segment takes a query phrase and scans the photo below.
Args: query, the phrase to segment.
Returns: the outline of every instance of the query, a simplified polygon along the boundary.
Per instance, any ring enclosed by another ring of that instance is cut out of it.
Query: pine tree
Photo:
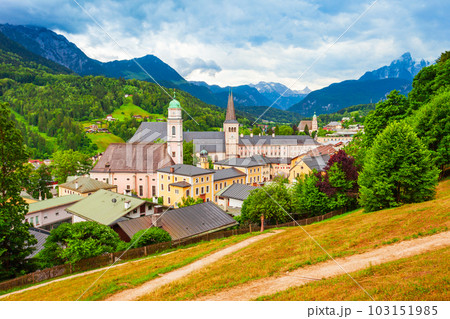
[[[438,171],[434,165],[430,153],[408,124],[404,122],[393,122],[380,134],[376,137],[373,147],[368,151],[364,168],[358,180],[360,187],[360,202],[367,212],[398,206],[405,203],[421,202],[433,198],[438,176]]]
[[[10,118],[10,113],[7,104],[0,103],[0,280],[19,275],[26,271],[29,265],[25,258],[33,251],[32,245],[36,244],[36,239],[29,232],[30,224],[24,222],[26,213],[28,206],[20,196],[21,190],[27,179],[26,172],[23,164],[27,161],[28,157],[20,132],[15,128],[15,124]]]

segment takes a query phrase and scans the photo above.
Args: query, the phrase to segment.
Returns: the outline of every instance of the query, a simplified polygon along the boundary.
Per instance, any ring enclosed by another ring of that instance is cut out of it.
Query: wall
[[[72,214],[65,211],[65,208],[69,207],[75,204],[75,202],[68,204],[57,207],[49,208],[50,209],[35,212],[26,214],[25,217],[26,221],[30,222],[37,228],[56,223],[67,219],[72,217]],[[38,217],[38,224],[36,224],[36,217]]]

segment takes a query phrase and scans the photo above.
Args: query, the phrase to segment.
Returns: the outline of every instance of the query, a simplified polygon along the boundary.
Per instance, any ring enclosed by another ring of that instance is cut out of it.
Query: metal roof
[[[166,143],[157,144],[147,143],[111,143],[91,172],[96,173],[121,172],[134,173],[138,172],[143,173],[154,173],[157,169],[174,164],[173,159],[169,156]]]
[[[131,211],[146,203],[146,201],[130,196],[120,194],[105,190],[100,190],[95,193],[81,200],[74,205],[67,208],[67,211],[84,219],[97,222],[106,225],[110,225]],[[129,201],[129,208],[125,208],[125,203]]]
[[[126,234],[130,239],[139,231],[143,229],[147,229],[151,227],[152,227],[152,216],[145,216],[143,217],[135,218],[124,221],[121,221],[116,224],[126,233]]]
[[[247,185],[238,183],[235,183],[228,186],[217,193],[216,196],[223,197],[231,198],[241,200],[243,201],[246,200],[249,194],[252,190],[257,189],[257,187]]]
[[[312,156],[308,155],[303,158],[303,163],[308,166],[311,170],[316,169],[318,172],[323,171],[328,162],[329,158],[330,160],[330,155],[326,154],[324,155]]]
[[[181,182],[177,182],[169,184],[170,186],[179,187],[185,188],[188,187],[192,186],[191,184],[185,181],[179,181]]]
[[[94,192],[100,189],[112,189],[118,187],[113,185],[112,185],[87,177],[78,177],[78,178],[60,185],[60,187],[63,187],[77,192],[82,193]],[[78,185],[78,188],[75,187]]]
[[[30,213],[34,213],[34,212],[47,210],[52,208],[71,204],[83,199],[83,197],[79,195],[75,194],[74,195],[70,195],[58,197],[56,197],[49,199],[29,204],[28,214]]]
[[[167,139],[167,122],[142,122],[136,132],[127,143],[149,143],[154,141],[158,139],[158,138],[164,141],[168,140]]]
[[[197,132],[184,132],[183,137],[184,141],[189,142],[193,141],[195,147],[194,152],[198,153],[202,150],[206,150],[210,153],[220,153],[225,152],[225,133],[216,131]]]
[[[214,174],[214,181],[217,181],[232,178],[243,176],[246,176],[246,174],[239,170],[234,168],[227,168],[229,169],[224,169],[216,170]]]
[[[201,168],[191,165],[181,164],[178,164],[167,167],[156,170],[159,172],[170,173],[171,168],[173,168],[174,172],[172,174],[187,176],[193,176],[214,173],[214,171]]]
[[[30,255],[25,258],[30,258],[34,257],[36,255],[44,248],[44,244],[47,238],[49,237],[50,233],[49,231],[41,230],[43,229],[34,228],[30,228],[29,231],[37,240],[37,244],[32,247],[36,248]]]
[[[171,236],[172,240],[176,240],[196,236],[205,233],[214,231],[233,226],[238,224],[234,219],[212,202],[207,202],[199,204],[168,211],[161,215],[161,220],[162,228],[168,232]]]
[[[241,158],[236,157],[234,158],[230,158],[220,161],[214,163],[214,164],[221,165],[231,166],[244,167],[250,167],[266,165],[269,162],[262,156],[251,156],[253,157]]]

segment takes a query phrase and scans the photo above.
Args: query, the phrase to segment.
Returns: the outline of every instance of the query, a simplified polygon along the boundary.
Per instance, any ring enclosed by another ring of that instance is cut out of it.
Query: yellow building
[[[213,201],[213,179],[214,171],[205,169],[190,165],[180,164],[174,165],[157,170],[158,197],[163,197],[163,205],[178,207],[178,204],[181,203],[183,197],[193,197],[194,199],[201,198],[204,202]]]
[[[101,189],[109,190],[117,193],[117,186],[108,184],[104,182],[100,181],[87,177],[78,177],[65,183],[58,186],[58,196],[74,195],[74,194],[86,197],[92,194]]]
[[[254,157],[242,158],[232,158],[220,161],[214,163],[214,169],[218,170],[222,169],[235,168],[246,174],[245,184],[253,184],[262,183],[266,182],[270,180],[270,164],[262,157],[258,157]]]
[[[236,168],[228,168],[226,169],[222,169],[216,170],[213,177],[214,179],[214,202],[218,203],[218,197],[215,195],[222,190],[230,185],[238,183],[246,185],[246,174],[240,170]]]
[[[299,156],[292,159],[291,164],[291,168],[289,172],[289,182],[293,182],[297,178],[303,175],[307,175],[311,173],[314,169],[319,172],[323,171],[328,162],[330,155],[326,154],[322,155],[307,155]]]

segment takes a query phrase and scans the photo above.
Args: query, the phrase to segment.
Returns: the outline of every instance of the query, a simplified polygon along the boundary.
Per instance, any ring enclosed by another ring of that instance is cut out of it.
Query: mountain
[[[393,90],[398,90],[402,94],[406,95],[412,90],[412,81],[415,75],[425,66],[431,64],[423,60],[419,62],[414,61],[408,51],[398,59],[393,61],[389,66],[384,66],[376,70],[367,72],[357,80],[349,80],[337,83],[334,83],[327,87],[311,92],[300,102],[287,109],[305,116],[312,116],[315,111],[317,114],[332,113],[349,106],[361,104],[375,103],[385,98],[387,94]]]
[[[260,94],[261,94],[268,100],[272,103],[276,101],[276,103],[272,106],[285,110],[291,106],[301,101],[311,91],[307,86],[304,90],[298,91],[289,89],[289,88],[282,84],[273,82],[260,82],[257,84],[249,84],[249,86],[256,88]]]
[[[420,62],[413,60],[410,53],[406,51],[399,59],[395,60],[388,66],[384,66],[376,70],[367,72],[359,78],[360,81],[373,80],[392,78],[397,78],[404,79],[412,81],[415,75],[424,67],[430,65],[430,63],[422,59]]]

